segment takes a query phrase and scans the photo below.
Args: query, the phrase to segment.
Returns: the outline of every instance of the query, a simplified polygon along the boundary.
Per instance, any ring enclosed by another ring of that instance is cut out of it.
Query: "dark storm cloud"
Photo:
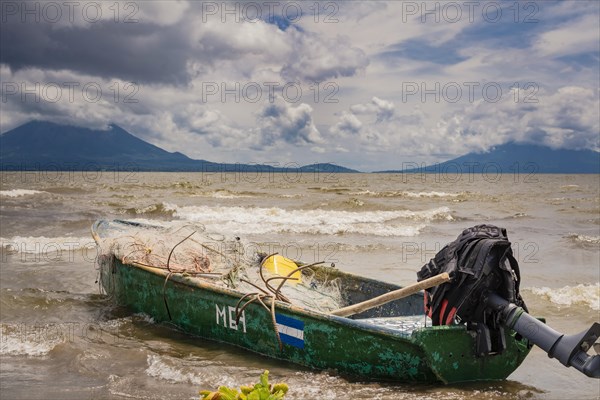
[[[150,83],[184,83],[188,81],[186,66],[188,54],[188,41],[177,26],[158,26],[152,23],[116,23],[111,20],[100,21],[87,26],[60,26],[47,22],[22,22],[18,19],[9,19],[0,25],[1,44],[0,62],[7,65],[14,71],[31,67],[46,70],[60,70],[65,69],[100,77]]]
[[[110,6],[104,6],[104,18],[90,24],[89,19],[70,20],[65,14],[62,21],[53,22],[46,16],[32,16],[6,12],[5,7],[0,30],[0,62],[14,71],[35,68],[45,71],[69,70],[85,75],[143,83],[172,84],[180,85],[188,83],[199,74],[216,71],[219,62],[230,61],[235,69],[249,76],[254,66],[262,67],[266,64],[278,64],[281,77],[290,81],[323,81],[331,78],[352,76],[369,64],[368,56],[349,41],[340,37],[328,38],[307,32],[298,26],[284,26],[263,21],[247,22],[219,15],[206,15],[201,2],[173,3],[185,6],[185,10],[178,13],[159,2],[140,3],[135,21],[124,21],[122,15],[117,22],[110,15]],[[48,3],[32,2],[11,2],[21,8]]]

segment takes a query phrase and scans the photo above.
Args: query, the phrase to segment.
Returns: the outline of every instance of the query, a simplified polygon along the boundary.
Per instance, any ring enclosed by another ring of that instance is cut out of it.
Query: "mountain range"
[[[41,121],[33,121],[6,132],[0,136],[0,165],[3,170],[99,170],[148,171],[219,172],[310,172],[353,173],[359,171],[328,163],[311,164],[295,168],[277,167],[263,164],[220,163],[192,159],[179,152],[169,152],[136,137],[117,125],[111,124],[108,130],[96,130]]]
[[[309,172],[354,173],[358,171],[331,163],[310,164],[296,168],[276,167],[264,164],[218,163],[192,159],[179,152],[169,152],[136,137],[117,125],[111,124],[108,130],[97,130],[42,121],[31,121],[0,135],[0,169],[5,170],[103,170],[144,171],[225,172],[287,172],[294,171]],[[489,174],[506,173],[600,173],[600,153],[592,150],[574,150],[556,149],[532,144],[508,143],[494,147],[485,153],[472,153],[441,163],[429,165],[406,162],[397,170],[376,171],[382,173],[485,173]]]
[[[600,173],[600,153],[592,150],[579,150],[553,149],[549,147],[531,144],[524,144],[512,142],[496,146],[485,153],[472,153],[441,163],[430,165],[420,164],[409,162],[403,164],[402,169],[396,170],[378,171],[382,173],[440,173],[444,174],[461,173],[471,173],[493,175],[500,173],[519,174],[552,173],[575,174]]]

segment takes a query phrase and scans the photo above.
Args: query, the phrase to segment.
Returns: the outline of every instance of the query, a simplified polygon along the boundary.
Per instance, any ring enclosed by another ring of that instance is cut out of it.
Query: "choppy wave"
[[[307,189],[328,193],[342,194],[348,192],[352,189],[348,188],[335,185],[328,187],[310,187]]]
[[[553,303],[560,306],[585,305],[597,311],[600,310],[600,283],[594,284],[581,284],[574,286],[565,286],[561,288],[537,287],[528,288],[524,289]]]
[[[139,207],[133,207],[125,209],[121,209],[120,211],[122,214],[137,215],[141,215],[162,216],[160,215],[168,216],[172,216],[173,212],[174,211],[165,209],[163,202],[156,204],[151,204],[147,206]]]
[[[147,375],[174,383],[188,383],[197,385],[201,385],[203,382],[201,375],[191,372],[185,372],[170,363],[158,355],[148,355],[147,359],[148,365],[146,372]]]
[[[16,197],[32,195],[41,194],[48,194],[48,192],[35,190],[23,189],[14,189],[10,190],[1,190],[0,192],[0,196],[9,197]]]
[[[137,181],[130,187],[138,187],[146,189],[161,190],[190,190],[203,189],[207,187],[212,185],[211,179],[201,179],[203,180],[187,181],[180,181],[164,183],[149,184],[148,182],[141,182]],[[118,191],[122,189],[117,186],[108,186],[107,189]]]
[[[26,326],[22,324],[0,324],[0,355],[5,356],[17,356],[40,357],[45,356],[59,344],[63,342],[63,338],[49,325],[37,325],[34,327]]]
[[[568,185],[564,185],[560,186],[561,189],[566,190],[570,190],[579,189],[579,185],[574,184],[570,184]]]
[[[47,237],[43,236],[35,237],[27,237],[15,236],[10,238],[0,238],[0,249],[12,253],[43,254],[67,251],[74,251],[93,248],[95,247],[95,243],[91,237]]]
[[[314,210],[287,210],[279,208],[238,207],[180,206],[165,203],[165,209],[173,211],[175,216],[181,219],[203,223],[209,231],[256,234],[284,232],[333,235],[334,234],[359,234],[381,236],[415,236],[433,221],[450,221],[454,220],[449,207],[442,207],[420,211],[401,210],[395,211],[374,211],[356,212],[318,209]]]
[[[451,193],[441,192],[432,191],[428,192],[404,192],[405,197],[415,197],[419,198],[424,197],[457,197],[461,195],[463,195],[463,193]]]
[[[363,207],[365,204],[365,202],[356,198],[352,197],[354,198],[351,198],[347,201],[345,203],[350,206],[353,207]]]
[[[526,213],[522,212],[517,212],[512,215],[502,218],[503,219],[509,219],[526,218],[531,216]]]
[[[221,199],[227,199],[248,198],[254,197],[258,194],[251,192],[242,192],[240,193],[232,191],[226,190],[219,190],[212,192],[208,193],[209,197],[211,197]]]
[[[219,189],[217,190],[200,192],[193,195],[195,197],[207,197],[219,199],[227,199],[250,198],[259,197],[264,195],[264,193],[251,191],[236,191],[225,189]]]
[[[456,198],[460,196],[465,196],[469,194],[465,192],[455,193],[451,193],[434,191],[422,192],[400,191],[384,191],[380,192],[378,191],[362,190],[364,191],[352,192],[352,195],[376,197],[393,197],[416,198]]]
[[[570,233],[564,237],[568,239],[571,241],[576,244],[591,245],[596,245],[600,244],[600,236],[593,236],[583,235],[574,233]]]
[[[174,358],[169,356],[160,356],[155,354],[151,354],[146,357],[148,366],[145,371],[147,375],[159,379],[173,383],[186,383],[196,385],[202,387],[216,387],[224,385],[232,387],[240,384],[232,377],[240,372],[238,371],[230,371],[231,367],[224,366],[217,362],[211,360]],[[233,369],[238,370],[234,366]]]
[[[201,188],[210,185],[210,182],[206,181],[198,182],[193,183],[188,181],[180,181],[172,183],[166,186],[162,185],[157,185],[156,188],[164,189],[165,188],[175,188],[194,189]]]

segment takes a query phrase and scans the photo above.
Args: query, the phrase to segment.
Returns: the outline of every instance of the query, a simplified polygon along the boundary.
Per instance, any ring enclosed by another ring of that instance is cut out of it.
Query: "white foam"
[[[366,190],[363,191],[356,192],[350,193],[353,195],[362,195],[374,197],[397,197],[420,198],[443,198],[447,197],[452,198],[458,197],[466,193],[451,193],[434,191],[424,192],[397,191],[385,191],[381,192]]]
[[[362,190],[364,191],[353,192],[349,194],[353,195],[357,195],[376,196],[382,196],[385,192],[375,192],[368,190]],[[388,193],[396,193],[398,192],[386,192]]]
[[[537,287],[527,288],[525,289],[536,295],[548,300],[557,305],[571,306],[574,305],[585,305],[597,311],[600,310],[600,283],[594,284],[579,284],[575,286],[566,286],[561,288]]]
[[[75,251],[83,249],[90,249],[95,248],[95,242],[89,237],[73,237],[69,236],[63,237],[47,237],[43,236],[35,237],[29,237],[16,236],[9,238],[4,238],[0,237],[0,247],[11,252],[33,254],[44,254],[61,252],[66,251]]]
[[[230,375],[225,367],[221,365],[217,366],[212,361],[200,360],[183,359],[166,356],[161,356],[154,354],[149,354],[147,358],[148,367],[145,371],[147,375],[156,378],[173,383],[186,383],[201,387],[217,387],[222,385],[231,387],[239,385]]]
[[[22,189],[13,189],[11,190],[4,190],[0,191],[0,196],[11,197],[15,197],[31,195],[40,194],[46,194],[49,192],[40,191],[36,190]]]
[[[150,213],[158,211],[160,207],[158,205],[152,204],[145,207],[135,208],[134,210],[135,214],[143,214]]]
[[[589,244],[600,244],[600,236],[591,236],[578,234],[574,233],[570,233],[565,237],[572,240],[578,243]]]
[[[147,359],[148,365],[146,372],[147,375],[174,383],[188,383],[196,385],[201,385],[203,381],[200,376],[191,372],[184,372],[169,363],[164,361],[163,358],[157,355],[148,355]]]
[[[18,325],[13,326],[9,324],[2,324],[0,330],[0,355],[5,356],[17,356],[40,357],[46,356],[54,347],[62,342],[59,335],[47,335],[43,326],[29,327]]]
[[[240,383],[233,377],[240,374],[240,370],[245,370],[248,368],[243,368],[225,365],[220,361],[210,360],[192,356],[181,358],[177,358],[164,355],[160,356],[156,354],[149,354],[146,359],[149,367],[145,369],[146,375],[172,383],[181,383],[190,384],[202,388],[210,388],[222,386],[235,387],[239,387]]]
[[[231,199],[244,198],[248,198],[255,197],[247,194],[237,194],[237,193],[226,190],[218,190],[216,191],[211,193],[211,197],[221,199]]]
[[[414,197],[418,198],[427,197],[431,198],[432,197],[441,197],[439,198],[448,197],[457,197],[461,195],[461,193],[451,193],[441,192],[432,191],[428,192],[417,192],[419,193],[411,192],[404,192],[405,196],[408,197]]]
[[[193,194],[192,197],[207,197],[219,199],[228,199],[249,198],[255,197],[257,196],[246,192],[242,193],[235,192],[224,189],[220,190],[210,191]]]
[[[232,207],[186,206],[182,207],[172,204],[165,204],[165,209],[173,211],[175,216],[181,219],[202,223],[206,226],[207,230],[240,234],[258,234],[288,232],[293,233],[323,234],[327,235],[338,234],[357,234],[383,236],[415,236],[432,221],[437,220],[453,221],[450,209],[446,207],[442,207],[420,211],[401,210],[395,211],[374,211],[356,212],[318,209],[314,210],[285,210],[280,208]]]
[[[134,313],[136,314],[132,314],[140,321],[149,324],[154,324],[156,323],[153,317],[145,313]]]

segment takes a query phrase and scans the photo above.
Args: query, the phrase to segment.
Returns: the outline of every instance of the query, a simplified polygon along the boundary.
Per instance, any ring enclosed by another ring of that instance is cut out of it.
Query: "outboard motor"
[[[450,275],[452,281],[425,290],[425,311],[432,319],[434,325],[447,325],[455,323],[466,323],[468,328],[477,332],[476,351],[479,356],[500,353],[506,348],[504,328],[511,329],[546,351],[551,358],[556,358],[565,366],[572,366],[590,377],[600,378],[600,355],[589,355],[587,352],[600,337],[600,323],[595,323],[587,330],[575,335],[566,336],[554,330],[527,313],[527,308],[519,292],[520,278],[519,266],[513,254],[505,229],[490,225],[479,225],[463,231],[454,242],[448,244],[417,273],[419,281],[446,272]]]

